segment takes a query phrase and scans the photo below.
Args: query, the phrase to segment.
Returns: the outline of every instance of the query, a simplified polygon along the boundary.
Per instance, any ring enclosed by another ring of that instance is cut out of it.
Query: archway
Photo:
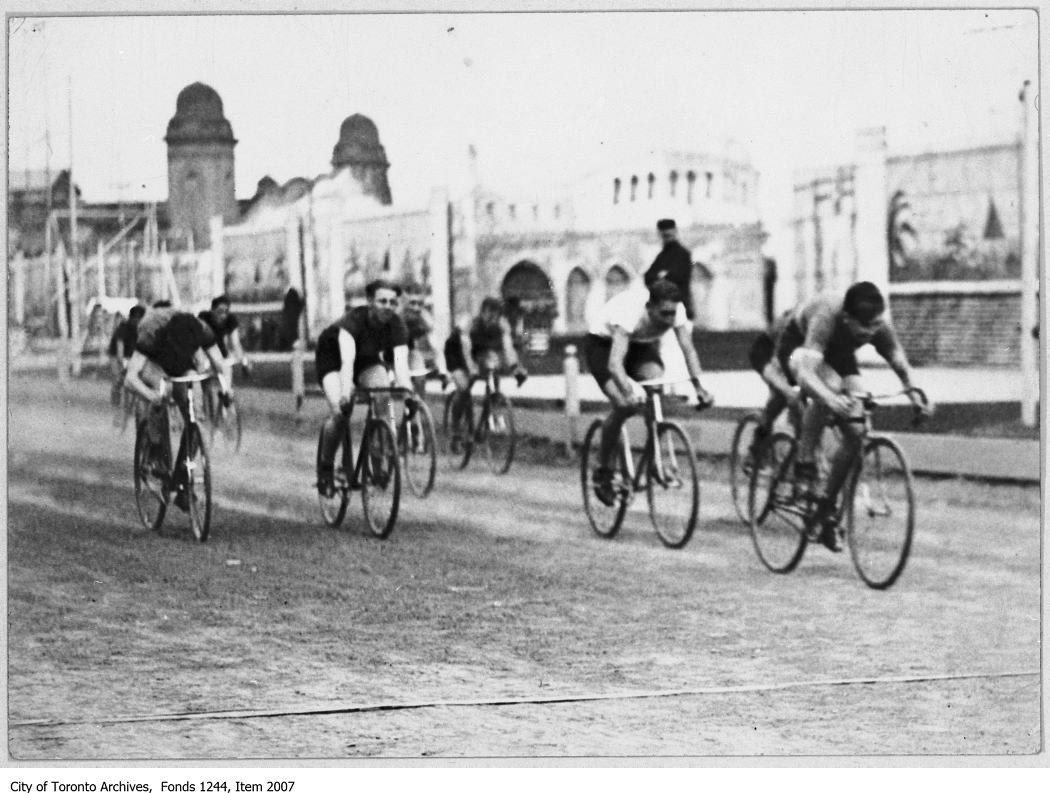
[[[566,287],[566,311],[565,318],[567,331],[571,333],[577,333],[586,331],[587,327],[586,306],[591,286],[591,279],[581,268],[575,267],[569,274]]]
[[[629,287],[631,279],[630,275],[626,269],[616,263],[606,272],[605,281],[606,292],[605,299],[607,300],[624,291]]]
[[[512,267],[504,277],[501,287],[501,296],[506,306],[507,317],[516,335],[523,340],[530,352],[542,353],[547,351],[554,317],[557,315],[557,300],[549,277],[537,264],[524,259]]]

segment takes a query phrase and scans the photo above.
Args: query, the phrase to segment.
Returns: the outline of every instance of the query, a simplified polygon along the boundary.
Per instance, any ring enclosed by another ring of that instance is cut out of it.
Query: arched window
[[[629,272],[621,266],[617,264],[611,267],[607,272],[605,277],[606,295],[606,300],[622,292],[628,288],[631,278]]]
[[[587,328],[586,305],[591,285],[591,280],[583,270],[577,267],[569,273],[566,288],[566,311],[565,315],[567,330],[571,333],[584,332]]]
[[[614,193],[613,196],[613,204],[618,204],[620,195],[621,181],[618,177],[613,180]]]
[[[678,180],[678,175],[677,171],[672,170],[669,175],[670,191],[670,195],[672,198],[675,196],[677,180]]]
[[[636,199],[636,194],[638,183],[638,179],[637,175],[632,175],[630,183],[630,201],[634,202]]]
[[[648,198],[650,201],[653,197],[654,190],[655,178],[654,174],[650,172],[647,177],[648,181]]]
[[[548,339],[553,320],[558,312],[558,304],[551,281],[544,270],[536,264],[527,259],[519,262],[508,271],[501,284],[500,295],[508,306],[515,306],[513,318],[509,309],[508,318],[513,327],[520,326],[515,332],[532,333],[540,332]]]
[[[489,201],[486,205],[486,212],[489,219],[491,220],[495,218],[495,207],[494,202]]]
[[[516,219],[516,204],[508,204],[508,213],[511,220]]]
[[[712,190],[713,176],[712,172],[709,171],[705,173],[705,198],[710,199],[712,196]]]
[[[688,171],[686,176],[687,180],[687,203],[691,204],[693,201],[694,188],[696,179],[696,174],[693,170]]]
[[[532,207],[533,220],[538,222],[539,218],[539,207],[536,203]]]
[[[553,215],[554,219],[559,219],[561,214],[561,208],[560,204],[556,204],[553,209]]]

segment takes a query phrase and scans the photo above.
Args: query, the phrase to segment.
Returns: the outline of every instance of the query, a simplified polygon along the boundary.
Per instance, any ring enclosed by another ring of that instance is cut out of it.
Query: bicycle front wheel
[[[366,424],[360,453],[365,455],[361,476],[363,506],[367,525],[372,534],[381,539],[388,537],[395,525],[399,507],[401,480],[400,464],[393,432],[385,421],[371,420]]]
[[[760,414],[753,413],[745,416],[737,423],[732,440],[729,459],[729,476],[732,500],[738,515],[745,524],[749,523],[748,506],[748,490],[751,468],[754,462],[749,452],[753,443],[756,429],[762,424]]]
[[[349,456],[346,441],[346,434],[344,431],[332,460],[341,461],[342,467],[333,463],[334,472],[332,486],[327,493],[318,491],[318,499],[323,522],[329,527],[336,528],[340,525],[345,515],[349,498],[349,492],[347,480],[347,474],[351,467],[347,464]],[[318,442],[316,469],[319,477],[321,470],[322,451],[324,440],[324,432],[322,427]]]
[[[516,434],[513,411],[509,398],[501,394],[493,394],[489,403],[484,431],[484,444],[489,467],[496,474],[504,474],[508,472],[512,464],[516,447]]]
[[[145,419],[137,424],[133,464],[136,505],[141,520],[146,530],[159,531],[165,517],[169,495],[166,465],[163,461],[156,459],[159,455],[157,451],[152,451]]]
[[[188,501],[188,510],[192,533],[199,542],[205,542],[209,535],[212,506],[211,499],[211,482],[210,461],[199,426],[193,424],[187,428],[186,481]]]
[[[595,472],[599,465],[599,453],[603,423],[602,419],[596,419],[587,431],[583,444],[581,455],[581,477],[582,495],[586,514],[595,533],[604,538],[612,538],[617,534],[622,524],[629,500],[631,483],[628,478],[624,456],[626,452],[621,441],[616,452],[612,486],[615,496],[612,504],[606,504],[599,499],[596,492]]]
[[[794,461],[796,445],[795,439],[784,433],[775,433],[760,446],[753,464],[749,485],[748,510],[751,535],[756,552],[763,564],[771,571],[777,573],[789,573],[799,564],[807,545],[804,505],[795,497],[795,487],[790,475]]]
[[[398,448],[401,456],[405,477],[411,490],[416,497],[425,498],[430,494],[434,484],[436,472],[436,442],[432,415],[426,403],[418,399],[416,408],[411,418],[404,417],[398,429]]]
[[[461,421],[458,441],[459,447],[454,446],[453,439],[453,428],[452,411],[457,392],[452,390],[447,396],[444,403],[442,433],[444,438],[445,450],[448,454],[450,467],[455,470],[461,470],[468,464],[473,450],[473,434],[472,409],[465,409]]]
[[[847,538],[854,567],[866,584],[875,589],[886,589],[894,583],[903,571],[908,559],[913,538],[915,509],[912,476],[906,459],[900,447],[889,438],[877,437],[869,440],[865,446],[862,459],[851,480],[847,494]]]
[[[658,424],[652,452],[647,463],[647,491],[650,519],[661,541],[669,548],[681,548],[690,540],[697,522],[699,507],[699,484],[693,447],[688,437],[679,425],[671,422]]]

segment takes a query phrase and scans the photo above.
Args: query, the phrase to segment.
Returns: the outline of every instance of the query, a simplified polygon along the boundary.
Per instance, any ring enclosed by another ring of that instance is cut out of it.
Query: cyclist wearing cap
[[[528,374],[519,361],[510,324],[504,314],[502,301],[494,297],[485,297],[481,304],[479,315],[469,322],[466,328],[455,326],[444,346],[445,363],[455,385],[456,393],[451,412],[452,428],[451,447],[455,452],[461,442],[462,420],[470,401],[470,387],[474,378],[504,369],[512,371],[521,384]]]
[[[198,317],[207,324],[215,336],[220,350],[225,358],[231,358],[242,365],[246,371],[250,371],[250,363],[243,349],[240,338],[238,317],[231,310],[231,304],[229,299],[225,294],[212,299],[210,311],[203,311],[199,313]]]
[[[201,320],[189,313],[179,311],[169,305],[162,305],[146,312],[139,323],[136,346],[127,367],[125,385],[149,402],[148,427],[153,456],[157,454],[162,443],[163,417],[167,395],[167,377],[182,377],[195,371],[204,372],[211,366],[217,372],[220,391],[227,400],[232,393],[229,366],[222,356],[213,333]],[[184,460],[186,451],[180,444],[174,470],[175,504],[185,511],[188,507],[185,488]],[[174,384],[170,392],[184,418],[188,421],[188,394],[186,384]]]
[[[825,519],[833,514],[835,499],[861,441],[858,425],[847,420],[861,414],[862,408],[850,394],[863,391],[855,350],[870,342],[893,370],[905,388],[913,387],[912,371],[894,330],[885,315],[886,302],[879,289],[871,282],[860,282],[850,286],[843,299],[816,297],[795,308],[778,339],[776,357],[786,373],[811,397],[804,409],[795,468],[796,481],[811,489],[817,473],[815,458],[817,444],[824,426],[836,419],[842,419],[842,443],[832,458],[826,491],[819,499],[818,519],[822,523],[820,541],[833,551],[842,550],[834,520]],[[932,405],[915,392],[909,392],[909,399],[926,416],[932,411]]]
[[[416,287],[406,287],[400,314],[408,331],[409,369],[414,372],[435,367],[444,381],[448,377],[443,360],[436,353],[436,347],[433,342],[432,335],[434,328],[433,319],[425,307],[423,293]],[[425,377],[413,375],[413,379],[417,392],[421,394]]]
[[[367,305],[348,309],[341,318],[323,331],[318,338],[316,350],[316,367],[318,379],[329,407],[329,414],[323,426],[318,476],[318,490],[326,494],[332,491],[333,459],[340,440],[344,434],[355,387],[368,388],[388,388],[391,384],[389,365],[393,367],[395,384],[400,388],[411,389],[408,360],[408,329],[397,311],[401,287],[380,278],[366,285]],[[378,401],[381,414],[386,415],[389,409],[389,398],[380,397]]]
[[[692,325],[687,318],[680,291],[672,282],[661,279],[652,283],[647,289],[632,288],[615,296],[607,302],[594,322],[584,343],[585,360],[590,371],[612,404],[612,410],[604,423],[599,450],[599,465],[594,474],[597,498],[609,506],[616,499],[612,489],[612,471],[609,465],[620,435],[622,425],[647,399],[638,381],[662,377],[664,366],[660,354],[660,340],[672,328],[680,346],[701,408],[713,405],[713,398],[700,384],[701,366],[692,338]]]

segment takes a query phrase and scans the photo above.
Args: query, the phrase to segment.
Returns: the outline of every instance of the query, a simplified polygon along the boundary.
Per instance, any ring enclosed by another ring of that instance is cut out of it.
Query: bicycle
[[[143,524],[148,530],[157,531],[161,528],[177,478],[172,462],[171,448],[172,423],[171,419],[172,399],[168,398],[163,405],[159,406],[161,427],[159,452],[150,439],[149,424],[149,408],[143,412],[136,424],[136,436],[134,450],[134,486],[137,508]],[[202,543],[209,537],[211,514],[211,472],[208,454],[197,418],[193,385],[208,379],[211,374],[194,374],[185,376],[167,378],[174,385],[186,384],[186,418],[179,431],[180,444],[176,464],[185,466],[186,509],[194,537]]]
[[[382,393],[412,398],[414,391],[395,387],[358,388],[344,411],[346,418],[345,429],[334,456],[339,462],[334,468],[331,486],[326,492],[317,492],[323,521],[328,527],[337,528],[345,516],[351,490],[361,490],[366,523],[371,533],[379,539],[387,539],[395,525],[399,508],[401,485],[400,457],[395,437],[392,418],[380,418],[375,396]],[[356,461],[352,457],[350,416],[360,394],[367,396],[367,409],[361,441]],[[317,461],[318,473],[321,467],[321,455],[324,436],[322,428],[318,443]]]
[[[436,475],[436,438],[432,413],[424,398],[424,393],[421,387],[415,386],[416,398],[410,410],[407,405],[397,429],[397,442],[405,478],[413,494],[420,498],[426,498],[432,491]],[[409,372],[413,380],[428,375],[429,370]]]
[[[678,423],[665,419],[661,397],[664,386],[687,381],[658,378],[639,382],[646,394],[644,413],[646,440],[639,457],[635,461],[626,425],[622,428],[614,463],[612,483],[615,498],[611,507],[602,503],[596,495],[594,473],[597,468],[603,420],[598,418],[590,425],[583,442],[581,458],[581,480],[585,510],[594,531],[603,538],[613,538],[620,529],[627,510],[637,493],[646,491],[650,520],[661,542],[669,548],[681,548],[689,541],[695,529],[698,517],[700,494],[695,452],[687,435]]]
[[[469,399],[462,418],[463,424],[462,447],[458,450],[452,447],[453,428],[452,410],[458,392],[451,391],[445,399],[443,418],[443,432],[454,469],[462,470],[467,466],[476,447],[483,447],[492,472],[502,475],[508,472],[513,461],[517,442],[514,416],[511,399],[500,391],[500,380],[495,371],[490,369],[483,375],[471,377],[470,388],[479,380],[484,379],[485,388],[480,407],[480,414],[475,422],[474,400],[468,387]],[[528,376],[519,373],[517,380],[519,387]]]
[[[860,424],[860,452],[854,456],[830,517],[839,531],[843,525],[854,568],[865,584],[874,589],[887,589],[899,578],[907,563],[913,539],[915,503],[911,471],[901,446],[889,437],[872,432],[872,414],[881,401],[916,392],[924,404],[928,400],[920,388],[908,388],[898,392],[876,396],[869,393],[853,393],[864,413],[847,421]],[[821,529],[814,492],[821,492],[825,474],[820,474],[812,492],[800,487],[794,480],[794,464],[798,440],[785,433],[774,433],[760,446],[749,483],[749,521],[753,543],[760,560],[773,573],[789,573],[797,567],[809,543],[817,540]],[[921,421],[921,410],[917,407],[913,425]]]

